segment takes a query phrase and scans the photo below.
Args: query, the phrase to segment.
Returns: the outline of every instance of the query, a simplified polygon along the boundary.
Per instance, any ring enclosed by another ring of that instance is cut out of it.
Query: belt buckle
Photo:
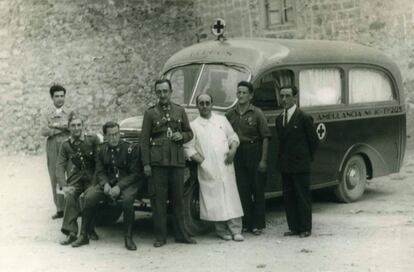
[[[168,127],[166,134],[167,138],[171,138],[173,133],[170,127]]]

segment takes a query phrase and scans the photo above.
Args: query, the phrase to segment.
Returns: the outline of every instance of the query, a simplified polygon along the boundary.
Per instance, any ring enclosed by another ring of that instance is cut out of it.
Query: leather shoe
[[[243,238],[242,234],[234,234],[232,238],[233,238],[234,241],[240,242],[244,241],[244,236]]]
[[[258,236],[262,234],[263,233],[263,229],[258,228],[254,228],[252,231],[253,234]]]
[[[222,239],[222,240],[229,241],[232,239],[232,236],[228,234],[218,234],[216,235]]]
[[[133,251],[137,250],[136,244],[134,242],[132,238],[133,237],[127,236],[125,236],[124,241],[125,241],[125,245],[126,249]]]
[[[164,241],[158,241],[158,240],[154,242],[153,246],[156,247],[161,247],[166,244],[166,243],[165,239]]]
[[[299,235],[299,233],[295,231],[290,231],[286,232],[282,235],[285,236],[292,236]]]
[[[65,240],[61,241],[60,244],[63,245],[68,245],[75,241],[77,239],[76,235],[72,235],[70,234],[71,235],[67,235]]]
[[[307,231],[300,233],[299,237],[302,238],[308,237],[312,234],[311,233],[310,231]]]
[[[52,220],[59,219],[59,218],[63,218],[64,214],[64,213],[63,211],[60,211],[56,212],[53,216],[52,214],[52,218],[51,216]]]
[[[95,230],[91,230],[93,231],[89,232],[88,237],[89,239],[95,241],[99,240],[99,237]]]
[[[87,236],[81,234],[78,238],[77,240],[72,243],[72,247],[76,248],[77,247],[81,247],[81,246],[89,244],[89,240]]]
[[[186,238],[176,238],[175,241],[177,243],[194,244],[197,244],[196,240],[193,239],[189,237],[184,237]]]

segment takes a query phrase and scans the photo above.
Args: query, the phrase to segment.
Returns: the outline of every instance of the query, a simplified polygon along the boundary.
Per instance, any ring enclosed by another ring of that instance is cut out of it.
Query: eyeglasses
[[[206,106],[207,107],[211,105],[211,102],[207,101],[201,101],[197,103],[199,104],[197,105],[202,106]]]

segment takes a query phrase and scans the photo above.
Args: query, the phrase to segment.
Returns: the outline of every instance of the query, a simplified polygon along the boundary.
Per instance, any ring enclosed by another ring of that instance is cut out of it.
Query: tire
[[[345,165],[341,174],[341,179],[340,183],[337,187],[334,192],[338,201],[346,203],[354,202],[361,198],[365,190],[367,178],[367,171],[365,162],[361,155],[355,155],[348,159]]]
[[[96,216],[96,225],[99,226],[106,226],[111,225],[116,223],[120,217],[122,213],[122,209],[123,208],[118,205],[113,205],[103,204],[98,207],[98,208]]]
[[[211,229],[212,225],[210,222],[204,221],[200,219],[199,191],[198,181],[191,178],[185,183],[184,206],[184,226],[186,230],[189,235],[194,236],[199,235],[205,233]]]

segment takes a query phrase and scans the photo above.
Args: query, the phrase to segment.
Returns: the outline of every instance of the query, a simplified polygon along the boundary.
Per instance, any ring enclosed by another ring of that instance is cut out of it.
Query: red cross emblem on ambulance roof
[[[225,21],[223,19],[219,18],[217,18],[214,22],[211,29],[213,34],[217,36],[222,36],[224,34],[225,28]]]

